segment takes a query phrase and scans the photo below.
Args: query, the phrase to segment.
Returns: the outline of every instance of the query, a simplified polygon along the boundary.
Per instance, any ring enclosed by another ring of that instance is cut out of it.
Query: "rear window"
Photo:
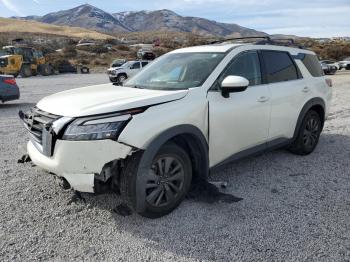
[[[310,74],[314,77],[319,77],[324,75],[324,73],[321,67],[318,59],[316,55],[307,54],[303,54],[301,58],[301,60],[306,68],[307,68]]]
[[[290,53],[278,51],[264,51],[262,52],[265,68],[265,75],[267,83],[273,83],[287,81],[296,80],[299,78],[297,69],[292,59],[289,54]]]

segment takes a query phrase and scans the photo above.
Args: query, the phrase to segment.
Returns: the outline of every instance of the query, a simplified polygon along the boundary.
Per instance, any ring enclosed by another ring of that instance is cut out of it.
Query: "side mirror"
[[[246,79],[246,78],[239,76],[228,76],[222,81],[221,86],[221,92],[223,97],[228,98],[230,93],[239,92],[245,91],[248,87],[249,85],[249,80]]]

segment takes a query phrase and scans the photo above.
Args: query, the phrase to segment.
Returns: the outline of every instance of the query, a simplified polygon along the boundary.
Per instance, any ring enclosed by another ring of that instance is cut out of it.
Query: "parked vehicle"
[[[151,61],[155,59],[156,57],[156,55],[150,50],[146,50],[140,49],[137,53],[138,60],[139,59]]]
[[[168,214],[180,204],[189,190],[191,184],[207,180],[208,174],[222,167],[227,163],[260,152],[277,148],[287,147],[293,154],[306,155],[314,151],[328,115],[332,94],[331,81],[325,78],[315,53],[307,50],[270,44],[233,44],[228,43],[186,48],[173,51],[160,57],[119,88],[109,84],[70,90],[44,98],[31,111],[20,115],[31,136],[27,146],[28,154],[36,165],[60,177],[75,190],[85,192],[102,192],[107,185],[119,193],[126,204],[142,216],[154,218]],[[132,66],[136,61],[127,63]]]
[[[6,52],[6,55],[0,57],[0,74],[12,75],[16,77],[19,75],[23,77],[28,77],[39,74],[46,76],[53,74],[53,68],[51,64],[47,61],[42,52],[35,49],[31,47],[24,45],[16,45],[14,46],[7,46],[3,47],[3,51]]]
[[[86,66],[80,65],[74,65],[67,61],[64,62],[58,65],[58,71],[60,74],[69,73],[76,73],[80,72],[82,74],[88,74],[90,73],[90,69]]]
[[[350,57],[346,58],[343,60],[339,62],[338,61],[339,66],[339,70],[343,69],[350,70]]]
[[[130,61],[125,63],[119,67],[107,69],[107,73],[111,82],[118,84],[122,84],[123,83],[129,78],[133,76],[143,69],[150,62],[148,61],[140,60],[142,61]]]
[[[339,70],[339,63],[336,62],[331,60],[322,60],[320,61],[322,64],[326,64],[330,66],[333,66],[337,69],[335,70]]]
[[[125,59],[117,59],[113,61],[110,66],[110,69],[120,67],[128,61]]]
[[[329,75],[334,75],[337,71],[337,67],[333,65],[329,64],[326,63],[321,61],[320,63],[321,65],[322,71],[323,69],[324,74]]]
[[[2,103],[13,100],[16,100],[20,98],[20,92],[16,82],[16,80],[13,76],[5,75],[0,75],[0,100]]]

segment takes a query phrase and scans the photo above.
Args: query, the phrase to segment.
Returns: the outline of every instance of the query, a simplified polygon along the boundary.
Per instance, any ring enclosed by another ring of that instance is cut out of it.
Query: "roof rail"
[[[241,37],[233,38],[229,38],[218,40],[217,40],[210,42],[210,44],[214,44],[221,43],[228,41],[244,40],[247,39],[264,39],[268,41],[271,41],[271,38],[268,36],[251,36],[247,37]]]
[[[236,41],[246,43],[252,43],[258,45],[275,45],[280,46],[295,47],[303,49],[304,47],[297,44],[296,44],[294,39],[290,38],[272,38],[269,36],[251,36],[247,37],[229,38],[226,39],[218,40],[210,42],[210,44],[215,44],[222,43],[230,41]],[[255,41],[248,41],[253,39],[261,39],[263,40]],[[249,40],[247,41],[238,41],[240,40]]]

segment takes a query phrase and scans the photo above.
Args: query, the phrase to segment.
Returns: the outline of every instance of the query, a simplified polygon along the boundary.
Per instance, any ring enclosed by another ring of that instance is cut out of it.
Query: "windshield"
[[[123,63],[120,67],[126,68],[132,66],[133,62],[125,62],[127,63]]]
[[[168,54],[161,57],[152,63],[124,84],[123,86],[149,89],[170,90],[188,89],[189,88],[201,86],[226,54],[224,53],[175,53],[173,54]]]

